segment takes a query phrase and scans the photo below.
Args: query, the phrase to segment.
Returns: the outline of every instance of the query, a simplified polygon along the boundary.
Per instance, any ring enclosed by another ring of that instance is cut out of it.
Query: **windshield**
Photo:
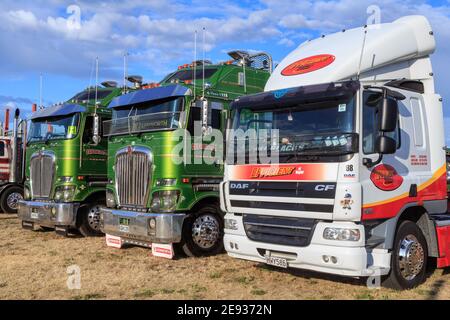
[[[28,142],[33,142],[53,140],[64,139],[71,139],[75,137],[78,133],[79,121],[79,114],[75,114],[71,115],[58,117],[31,120]]]
[[[179,71],[166,80],[166,82],[173,82],[177,80],[181,81],[192,80],[194,79],[194,71],[195,70],[191,69],[189,70],[185,70]],[[207,79],[214,75],[218,69],[216,68],[208,68],[204,70],[205,74],[205,79]],[[197,79],[201,79],[203,76],[203,70],[200,68],[198,68],[195,75]]]
[[[246,132],[244,143],[246,152],[279,152],[279,162],[290,162],[305,159],[301,156],[318,156],[322,157],[337,156],[353,153],[358,140],[354,139],[355,131],[355,97],[322,102],[301,104],[285,109],[272,110],[267,108],[254,110],[247,108],[236,110],[233,123],[235,145],[244,141],[239,141],[238,132]]]
[[[69,100],[71,101],[75,100],[78,101],[86,101],[95,99],[95,88],[90,89],[92,90],[87,90],[79,93]],[[97,93],[97,99],[100,101],[104,99],[110,95],[113,91],[112,89],[110,90],[99,90]]]
[[[104,131],[106,136],[115,135],[137,133],[160,130],[177,129],[181,127],[180,118],[183,111],[183,97],[142,103],[137,105],[113,109],[113,115],[112,120],[104,122]]]

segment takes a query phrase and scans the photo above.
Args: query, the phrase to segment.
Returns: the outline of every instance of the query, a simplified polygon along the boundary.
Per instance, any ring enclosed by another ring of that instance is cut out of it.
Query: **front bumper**
[[[177,243],[181,241],[183,224],[186,214],[182,213],[145,213],[105,208],[101,208],[102,222],[102,230],[105,234],[120,237],[124,243],[150,247],[152,243],[166,244]],[[155,219],[156,226],[153,230],[150,226],[150,220]],[[127,222],[126,225],[121,224],[121,220]]]
[[[345,276],[357,277],[376,276],[381,276],[389,273],[390,265],[391,253],[386,250],[380,249],[369,249],[365,247],[364,230],[362,226],[351,223],[339,222],[333,222],[329,223],[321,222],[316,225],[310,244],[304,247],[289,246],[255,241],[248,238],[244,229],[241,218],[233,215],[227,215],[227,218],[231,218],[238,221],[238,230],[229,230],[225,229],[224,244],[226,250],[229,256],[236,258],[266,263],[266,256],[278,257],[286,260],[289,267]],[[323,230],[327,227],[348,227],[359,228],[361,233],[361,239],[357,242],[323,240]]]
[[[79,203],[61,203],[49,202],[27,201],[19,201],[18,212],[18,218],[24,222],[31,222],[41,226],[50,227],[60,226],[71,227],[76,227],[76,214],[80,205]]]

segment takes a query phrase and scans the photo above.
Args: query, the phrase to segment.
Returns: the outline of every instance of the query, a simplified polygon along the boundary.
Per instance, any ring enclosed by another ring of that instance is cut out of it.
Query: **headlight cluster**
[[[117,205],[115,197],[114,192],[108,189],[107,188],[106,195],[106,204],[108,208],[115,208]]]
[[[72,201],[75,195],[76,189],[76,187],[74,186],[59,186],[61,187],[57,187],[55,193],[55,201],[59,201],[68,202]]]
[[[173,190],[169,191],[160,191],[153,194],[153,198],[152,202],[151,207],[152,212],[172,212],[175,210],[178,203],[180,192],[176,190]]]
[[[361,236],[360,233],[359,229],[337,228],[325,228],[324,232],[323,233],[323,238],[327,240],[352,241],[359,241]]]
[[[234,230],[238,230],[238,224],[237,220],[233,219],[225,219],[224,222],[224,227],[225,229]]]

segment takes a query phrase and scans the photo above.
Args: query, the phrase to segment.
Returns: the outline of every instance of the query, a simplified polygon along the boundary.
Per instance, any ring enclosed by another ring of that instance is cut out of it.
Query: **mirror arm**
[[[383,154],[379,153],[378,159],[375,161],[369,158],[363,158],[363,165],[367,167],[367,168],[371,168],[377,165],[381,162],[383,158]]]

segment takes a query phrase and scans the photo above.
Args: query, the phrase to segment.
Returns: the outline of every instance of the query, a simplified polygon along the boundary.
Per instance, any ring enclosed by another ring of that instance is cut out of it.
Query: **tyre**
[[[197,257],[214,255],[224,251],[223,240],[223,234],[224,226],[223,215],[220,209],[217,205],[209,205],[202,208],[185,219],[182,232],[182,242],[178,245],[182,248],[183,253],[190,257]]]
[[[408,221],[403,221],[397,229],[391,260],[391,269],[389,274],[383,282],[383,286],[398,290],[411,289],[419,285],[425,281],[428,255],[428,250],[426,240],[419,227],[414,222]]]
[[[102,236],[103,234],[100,229],[100,208],[102,204],[99,202],[93,202],[95,203],[90,203],[82,205],[78,210],[77,216],[78,222],[78,231],[85,237]]]
[[[41,228],[43,232],[46,232],[55,231],[55,228],[48,227],[42,226],[39,227]]]
[[[0,206],[3,213],[15,214],[18,210],[18,202],[23,199],[23,189],[17,186],[12,186],[3,191],[3,192],[0,198]]]

